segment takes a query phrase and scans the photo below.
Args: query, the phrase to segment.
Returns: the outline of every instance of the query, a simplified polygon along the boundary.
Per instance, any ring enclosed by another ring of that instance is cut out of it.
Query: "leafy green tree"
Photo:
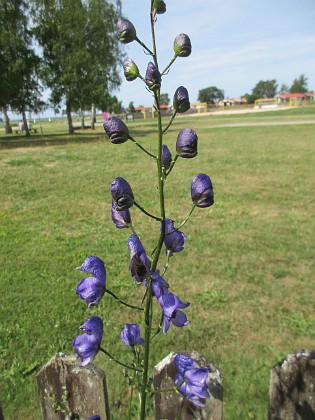
[[[282,84],[279,90],[279,94],[280,93],[284,94],[289,93],[290,88],[289,87],[288,85],[284,84]]]
[[[214,86],[210,86],[212,87],[205,88],[200,90],[198,96],[198,101],[210,103],[215,103],[215,102],[224,98],[224,91]]]
[[[30,135],[26,122],[26,111],[34,110],[43,105],[40,99],[39,85],[36,74],[39,62],[39,59],[35,53],[32,44],[32,34],[28,24],[28,3],[23,0],[0,0],[0,49],[1,53],[0,68],[0,105],[3,111],[6,123],[6,133],[12,132],[7,112],[9,106],[14,110],[22,114],[26,131],[26,135]]]
[[[290,89],[290,93],[304,93],[308,91],[308,78],[303,74],[301,74],[298,78],[294,79],[294,80]]]
[[[277,92],[277,84],[276,80],[272,79],[274,80],[270,80],[262,81],[264,80],[259,81],[256,85],[252,90],[252,94],[255,99],[262,98],[274,98]]]
[[[66,113],[68,121],[69,133],[73,134],[72,112],[91,108],[93,102],[96,108],[102,108],[104,104],[104,97],[110,98],[110,91],[119,86],[120,81],[116,65],[121,62],[121,52],[116,33],[116,22],[120,16],[120,1],[94,0],[52,0],[48,2],[44,0],[35,0],[35,5],[33,12],[36,25],[35,32],[39,43],[43,50],[43,66],[41,75],[46,85],[51,91],[51,103],[56,107],[60,107],[64,102],[66,109]]]
[[[170,99],[168,93],[161,93],[160,98],[160,104],[167,105],[169,105],[170,101]]]
[[[130,113],[136,112],[135,111],[134,103],[132,100],[129,104],[128,109]]]

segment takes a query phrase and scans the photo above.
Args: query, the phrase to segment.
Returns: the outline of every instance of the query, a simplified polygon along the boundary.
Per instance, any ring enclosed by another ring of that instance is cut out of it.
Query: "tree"
[[[284,84],[282,84],[279,90],[279,93],[285,94],[290,92],[288,91],[290,90],[288,85]]]
[[[38,78],[37,80],[36,71],[39,63],[39,59],[32,47],[32,34],[28,24],[28,3],[23,0],[0,0],[0,49],[1,53],[0,68],[0,105],[3,111],[6,123],[6,133],[11,133],[12,129],[10,126],[7,110],[9,106],[22,114],[26,131],[26,135],[31,135],[27,129],[26,114],[27,110],[33,110],[41,105]]]
[[[128,109],[129,112],[131,113],[135,112],[134,102],[132,100],[129,104]]]
[[[198,96],[198,101],[210,103],[215,103],[215,102],[224,98],[224,91],[214,86],[210,86],[212,87],[205,88],[200,90]]]
[[[169,105],[170,101],[170,99],[168,93],[161,93],[160,96],[160,104],[167,105]]]
[[[294,79],[294,80],[290,89],[290,93],[304,93],[308,91],[308,78],[303,74],[301,74],[298,78]]]
[[[65,102],[69,133],[73,134],[72,112],[91,108],[93,102],[97,108],[104,104],[103,97],[109,98],[111,90],[119,86],[120,81],[116,65],[121,62],[121,51],[116,34],[116,22],[120,15],[120,1],[94,0],[52,0],[48,2],[44,0],[35,0],[35,6],[33,12],[36,25],[35,32],[39,43],[43,50],[43,63],[42,76],[46,85],[51,91],[50,101],[55,107],[59,107]]]
[[[252,94],[255,99],[262,98],[274,98],[277,92],[277,84],[276,80],[272,79],[274,80],[259,81],[256,85],[252,90]]]

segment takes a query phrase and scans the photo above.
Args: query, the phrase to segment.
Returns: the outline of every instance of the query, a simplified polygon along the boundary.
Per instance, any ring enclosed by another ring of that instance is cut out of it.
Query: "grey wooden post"
[[[268,416],[269,420],[315,420],[315,351],[303,350],[299,350],[292,354],[288,355],[285,359],[275,365],[272,369],[271,373],[269,395],[270,399]]]
[[[194,359],[199,363],[200,367],[209,367],[209,376],[207,382],[207,386],[212,398],[206,400],[206,404],[204,408],[197,408],[187,401],[181,413],[181,420],[189,420],[193,419],[208,420],[222,420],[223,396],[223,378],[220,371],[197,352],[181,352]],[[155,420],[172,420],[176,419],[183,401],[183,397],[178,392],[169,392],[165,393],[161,392],[154,395],[154,415]],[[154,367],[153,378],[153,382],[154,390],[170,389],[174,387],[174,380],[176,373],[176,369],[174,363],[174,359],[177,353],[172,352]]]
[[[105,374],[102,370],[91,364],[85,367],[79,367],[80,359],[73,355],[66,355],[62,353],[58,353],[41,369],[36,378],[42,415],[44,420],[62,420],[66,418],[66,414],[60,412],[55,412],[53,408],[54,402],[64,400],[64,405],[76,418],[85,419],[94,415],[100,415],[102,419],[109,420],[109,409]],[[106,413],[106,417],[104,418],[104,413]]]

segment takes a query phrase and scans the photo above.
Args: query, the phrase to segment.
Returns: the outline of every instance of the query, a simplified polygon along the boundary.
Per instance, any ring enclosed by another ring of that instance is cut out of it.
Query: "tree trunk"
[[[3,112],[5,119],[5,133],[8,134],[12,134],[12,127],[11,127],[9,118],[7,112],[7,108],[5,105],[3,108]]]
[[[23,124],[26,134],[26,136],[30,136],[31,134],[29,129],[28,122],[27,120],[25,111],[22,112]]]
[[[95,119],[96,119],[95,115],[96,113],[95,109],[95,105],[96,104],[92,103],[91,114],[91,129],[93,129],[94,131],[95,127]]]
[[[69,134],[74,134],[74,129],[72,121],[71,110],[71,105],[69,100],[67,100],[66,103],[66,110],[68,125],[69,130]]]
[[[81,125],[81,129],[85,129],[84,113],[85,112],[81,109],[83,108],[80,108],[80,113]]]

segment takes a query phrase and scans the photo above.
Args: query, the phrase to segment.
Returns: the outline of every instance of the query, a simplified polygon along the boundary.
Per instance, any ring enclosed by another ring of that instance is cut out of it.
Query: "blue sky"
[[[276,79],[280,88],[283,83],[290,86],[295,78],[304,73],[308,78],[308,90],[315,90],[315,0],[165,0],[167,12],[157,17],[156,32],[159,66],[163,70],[173,55],[173,42],[177,34],[186,33],[190,37],[192,44],[192,54],[187,58],[178,58],[162,81],[162,93],[168,93],[171,99],[178,86],[183,85],[188,89],[191,102],[197,101],[199,90],[212,85],[224,90],[226,97],[238,97],[245,93],[249,93],[259,80]],[[132,21],[137,30],[137,36],[151,48],[151,41],[149,11],[150,0],[123,0],[122,11],[124,17]],[[140,79],[130,82],[125,81],[122,70],[121,74],[123,82],[119,91],[114,94],[127,106],[132,100],[135,105],[151,106],[153,101],[151,94],[145,89]],[[150,58],[144,54],[141,46],[134,42],[125,46],[126,56],[132,58],[137,64],[143,76]]]

